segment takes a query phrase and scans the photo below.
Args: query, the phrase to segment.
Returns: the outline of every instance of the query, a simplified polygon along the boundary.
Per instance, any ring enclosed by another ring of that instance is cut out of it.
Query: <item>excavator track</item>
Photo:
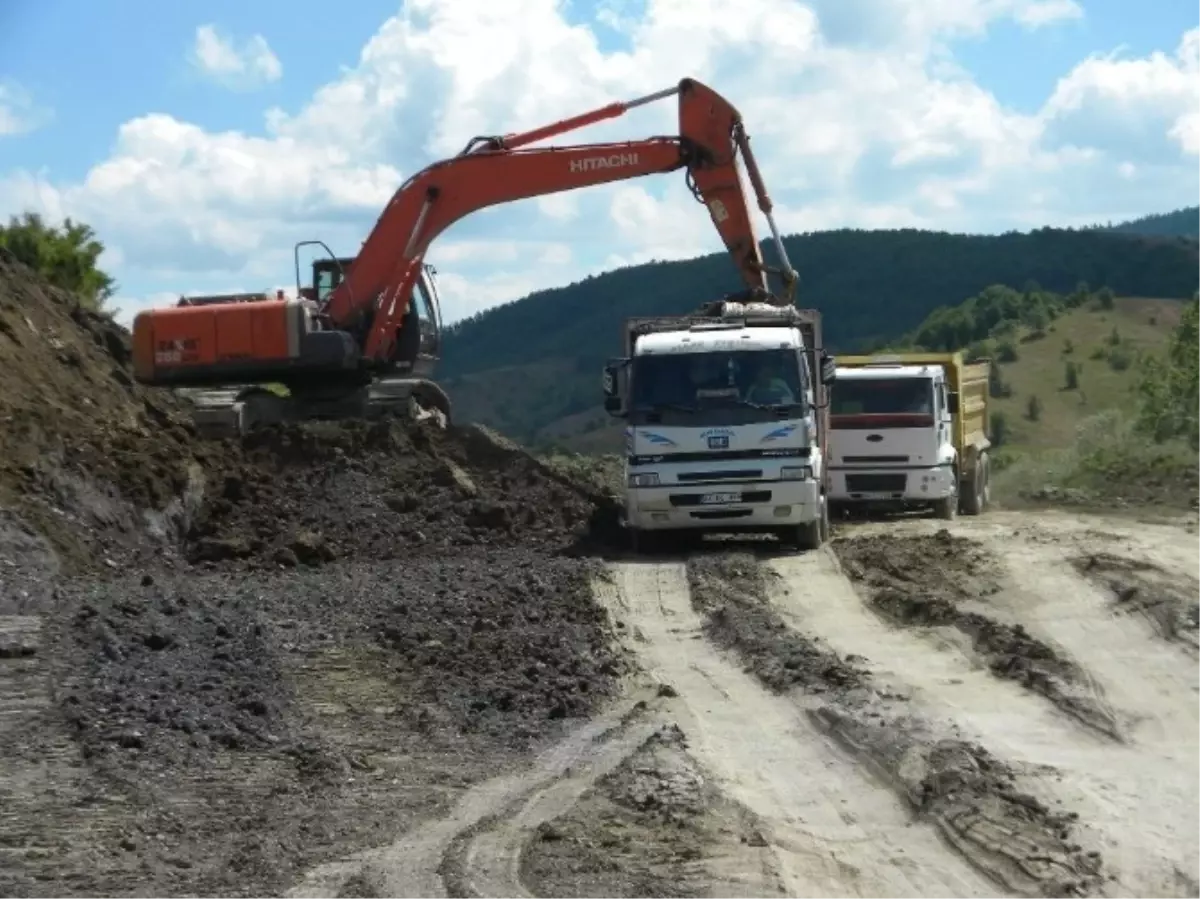
[[[441,387],[432,381],[414,378],[379,379],[368,386],[349,391],[310,393],[299,396],[281,395],[263,387],[180,389],[176,393],[189,404],[194,427],[202,437],[209,439],[240,438],[260,426],[318,420],[377,419],[390,416],[412,420],[434,420],[441,428],[450,424],[450,400]]]

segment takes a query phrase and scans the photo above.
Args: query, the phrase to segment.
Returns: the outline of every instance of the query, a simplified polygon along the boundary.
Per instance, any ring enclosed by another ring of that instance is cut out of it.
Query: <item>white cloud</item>
[[[54,116],[49,109],[36,103],[30,93],[17,83],[10,81],[0,82],[0,138],[27,134],[40,128],[49,122]]]
[[[261,136],[211,131],[164,114],[144,115],[120,126],[111,154],[75,183],[51,183],[34,171],[0,177],[0,212],[29,205],[91,222],[123,261],[118,276],[139,297],[185,285],[216,291],[291,280],[293,242],[319,236],[338,253],[355,252],[397,186],[428,162],[459,152],[473,136],[512,133],[671,85],[684,75],[698,77],[731,98],[743,112],[784,232],[838,227],[937,227],[978,231],[1111,220],[1184,204],[1200,189],[1194,158],[1200,147],[1196,30],[1173,50],[1135,59],[1099,55],[1084,60],[1051,88],[1041,109],[1027,114],[1008,109],[953,61],[953,40],[980,35],[1002,18],[1032,30],[1081,15],[1073,0],[742,0],[734,17],[723,0],[604,0],[597,22],[580,24],[562,0],[519,0],[489,5],[447,0],[410,0],[367,42],[357,62],[296,110],[268,110]],[[615,265],[715,251],[722,246],[705,212],[676,173],[488,209],[455,225],[430,249],[429,260],[439,267],[448,320]],[[675,103],[667,101],[558,139],[562,142],[636,139],[675,131]]]
[[[237,45],[232,37],[222,35],[213,24],[198,26],[190,55],[191,63],[208,77],[227,87],[239,89],[248,89],[279,80],[282,75],[282,65],[263,36],[256,34]]]

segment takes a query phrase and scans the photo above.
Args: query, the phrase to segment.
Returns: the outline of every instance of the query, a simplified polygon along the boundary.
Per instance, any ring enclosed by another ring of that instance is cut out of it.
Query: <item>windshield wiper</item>
[[[738,404],[761,410],[777,410],[790,408],[800,404],[798,400],[794,400],[790,402],[776,403],[760,403],[744,399],[738,401]]]

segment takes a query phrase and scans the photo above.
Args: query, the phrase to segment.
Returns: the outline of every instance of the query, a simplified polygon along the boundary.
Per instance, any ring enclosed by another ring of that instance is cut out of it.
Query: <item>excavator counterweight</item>
[[[488,206],[683,169],[694,197],[703,204],[748,287],[773,302],[789,305],[796,280],[772,214],[772,208],[738,111],[714,90],[692,79],[683,79],[676,87],[598,109],[522,133],[472,139],[459,155],[433,164],[410,177],[390,200],[355,258],[338,258],[318,241],[296,246],[298,274],[300,246],[319,244],[329,256],[314,262],[310,286],[297,285],[297,297],[243,295],[181,299],[179,306],[145,311],[134,320],[134,376],[143,384],[191,390],[199,422],[207,433],[240,433],[264,421],[367,416],[404,410],[421,416],[434,409],[444,422],[450,415],[449,399],[432,380],[440,350],[441,316],[433,273],[423,260],[432,241],[456,220]],[[626,142],[532,147],[535,143],[673,96],[678,98],[679,134]],[[742,156],[760,209],[768,221],[782,265],[775,270],[764,265],[737,161]],[[770,292],[769,273],[779,274],[784,291],[778,296]]]

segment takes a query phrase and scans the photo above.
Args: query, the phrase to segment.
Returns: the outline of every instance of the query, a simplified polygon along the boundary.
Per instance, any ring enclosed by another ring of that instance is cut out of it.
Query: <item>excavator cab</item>
[[[395,354],[397,372],[420,378],[432,378],[440,356],[442,326],[439,297],[436,288],[436,270],[428,264],[423,264],[423,276],[415,283],[408,311],[402,320],[400,334],[397,340]],[[323,308],[333,292],[343,281],[355,262],[355,257],[330,257],[313,260],[311,287],[300,289],[301,296],[316,302],[319,308]]]

